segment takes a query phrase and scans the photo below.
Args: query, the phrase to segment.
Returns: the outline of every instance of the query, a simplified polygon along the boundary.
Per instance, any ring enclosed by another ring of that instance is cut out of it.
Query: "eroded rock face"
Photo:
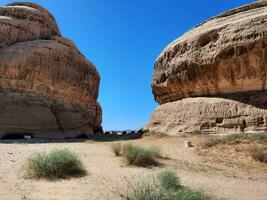
[[[216,96],[222,94],[227,94],[236,92],[259,91],[266,89],[267,57],[267,3],[256,3],[224,13],[205,22],[194,28],[172,43],[164,50],[157,60],[155,65],[153,82],[152,87],[156,101],[160,104],[178,100],[186,97],[201,96]]]
[[[207,132],[235,132],[239,130],[244,131],[265,131],[267,126],[266,118],[267,96],[266,92],[267,56],[267,2],[258,2],[229,11],[204,22],[191,30],[165,48],[158,58],[155,64],[152,88],[155,99],[160,105],[158,109],[154,112],[149,123],[146,128],[171,134],[176,134],[183,131],[188,132],[199,130]],[[222,119],[220,123],[216,123],[216,119]],[[207,97],[205,98],[189,98],[187,97]],[[260,118],[261,123],[257,123]],[[210,97],[219,97],[214,99]]]
[[[0,138],[6,134],[19,133],[25,133],[32,134],[36,137],[59,138],[74,137],[81,134],[87,134],[92,133],[101,126],[102,120],[102,113],[100,105],[97,102],[100,77],[94,65],[85,58],[71,41],[61,37],[60,32],[53,16],[43,8],[35,4],[22,2],[10,4],[0,8],[0,114]]]
[[[146,127],[148,129],[170,134],[168,135],[176,135],[186,133],[191,133],[200,131],[203,133],[227,133],[250,132],[267,132],[267,110],[258,108],[254,106],[228,99],[213,97],[201,97],[189,98],[191,97],[180,100],[160,105],[154,112],[149,123]]]

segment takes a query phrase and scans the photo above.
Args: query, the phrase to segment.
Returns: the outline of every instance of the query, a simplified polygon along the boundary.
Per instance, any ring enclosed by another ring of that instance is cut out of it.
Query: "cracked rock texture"
[[[218,16],[212,18],[195,27],[176,40],[166,47],[157,59],[155,64],[152,88],[155,99],[160,105],[158,109],[153,114],[149,123],[146,128],[173,134],[183,131],[191,133],[193,129],[210,132],[253,131],[265,131],[267,128],[267,121],[265,121],[267,96],[265,92],[267,84],[266,80],[267,68],[267,2],[258,2],[228,11]],[[237,109],[239,114],[232,112],[225,112],[224,109]],[[251,123],[259,119],[263,119],[261,123]],[[222,119],[222,123],[216,123],[216,119]],[[189,97],[206,97],[199,99],[193,99]],[[218,97],[222,100],[215,99],[209,97]],[[201,109],[201,114],[196,110]],[[199,103],[202,107],[197,107]],[[215,108],[219,106],[221,110]],[[194,113],[194,116],[188,112]]]
[[[161,105],[155,110],[147,127],[150,130],[166,133],[170,135],[175,135],[185,133],[196,133],[200,131],[204,133],[236,133],[245,131],[246,132],[267,132],[267,110],[258,108],[252,105],[229,99],[213,97],[196,97],[192,98],[188,97],[178,101],[171,102]]]
[[[53,16],[46,10],[40,6],[32,3],[24,3],[20,2],[10,4],[0,8],[0,138],[9,134],[31,134],[35,137],[46,138],[62,138],[75,137],[81,134],[90,134],[101,127],[102,119],[102,113],[101,108],[97,101],[100,78],[95,66],[85,58],[71,41],[61,36],[59,29]]]

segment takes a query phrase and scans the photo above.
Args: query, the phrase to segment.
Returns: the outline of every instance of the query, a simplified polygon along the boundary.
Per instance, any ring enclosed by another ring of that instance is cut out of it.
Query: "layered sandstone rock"
[[[225,132],[242,129],[243,118],[247,123],[244,131],[252,131],[265,130],[267,125],[265,118],[266,112],[261,108],[266,108],[267,96],[265,92],[267,84],[266,80],[267,68],[267,2],[258,2],[229,11],[204,22],[191,30],[165,48],[156,61],[152,86],[153,93],[156,100],[160,105],[153,115],[150,122],[147,127],[149,128],[166,132],[192,131],[194,129],[205,130],[209,132],[217,132],[222,131],[221,126]],[[199,100],[185,99],[189,97],[208,97],[201,100],[202,109],[208,109],[207,113],[210,117],[199,115],[192,111],[199,108],[196,105]],[[236,114],[230,113],[226,114],[214,108],[220,105],[228,105],[221,108],[223,109],[238,109],[241,113],[237,118]],[[224,120],[220,125],[215,123],[217,118],[224,118],[222,119],[235,118],[230,122]],[[254,124],[249,122],[259,118],[263,118],[263,124]],[[207,98],[211,96],[223,98],[219,103]],[[164,124],[164,119],[161,115],[170,112]],[[184,121],[184,119],[190,120],[186,123],[177,123],[178,120]],[[189,112],[189,110],[197,116],[193,117]],[[185,111],[183,105],[187,101]],[[210,126],[204,126],[208,123],[213,124]],[[156,121],[161,118],[160,123]],[[247,116],[252,118],[247,120]],[[170,108],[173,107],[173,112]],[[232,99],[232,101],[226,99]]]
[[[150,124],[148,125],[148,129],[154,130],[160,132],[167,133],[170,135],[174,135],[186,133],[191,133],[200,131],[204,133],[224,133],[253,132],[267,132],[267,110],[258,108],[257,107],[229,99],[213,97],[198,97],[192,98],[188,97],[181,100],[167,103],[159,106],[154,112],[151,118]]]
[[[83,56],[72,42],[62,37],[53,16],[43,8],[35,4],[22,2],[10,4],[0,8],[0,114],[0,138],[6,134],[21,133],[33,134],[36,137],[59,138],[74,137],[81,134],[88,134],[101,127],[102,115],[100,106],[97,102],[99,85],[100,78],[95,66]]]

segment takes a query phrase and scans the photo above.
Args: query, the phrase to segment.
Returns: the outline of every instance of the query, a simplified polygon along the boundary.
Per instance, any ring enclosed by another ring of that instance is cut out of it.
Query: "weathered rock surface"
[[[100,77],[94,65],[83,56],[72,42],[62,37],[53,16],[43,8],[35,4],[22,2],[10,4],[0,8],[0,119],[0,138],[6,134],[21,133],[34,134],[35,137],[60,138],[73,137],[82,134],[88,134],[101,127],[102,119],[101,107],[97,102]]]
[[[204,133],[236,133],[245,131],[246,132],[267,132],[267,110],[258,108],[254,106],[228,99],[212,97],[198,97],[192,98],[188,97],[181,100],[167,103],[159,106],[152,115],[150,122],[146,127],[146,129],[153,130],[160,132],[167,133],[170,135],[176,135],[184,133],[191,133],[200,131]]]
[[[149,123],[146,127],[151,130],[160,131],[170,134],[177,134],[181,132],[203,131],[216,133],[227,132],[248,131],[266,131],[267,103],[266,83],[267,67],[267,2],[258,2],[241,7],[224,13],[202,23],[191,30],[165,48],[158,58],[155,64],[152,88],[155,99],[160,105],[153,114]],[[190,97],[206,97],[204,98],[188,98]]]
[[[201,96],[214,96],[236,92],[259,91],[266,89],[267,57],[267,3],[254,3],[225,13],[205,22],[194,28],[172,43],[164,50],[157,60],[155,65],[153,82],[152,87],[156,101],[160,104],[178,100],[186,97]]]

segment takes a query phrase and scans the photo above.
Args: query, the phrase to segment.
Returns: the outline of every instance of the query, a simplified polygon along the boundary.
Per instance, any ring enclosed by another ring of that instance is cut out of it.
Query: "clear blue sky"
[[[103,110],[103,126],[105,130],[118,129],[136,129],[142,127],[149,119],[152,112],[157,105],[154,100],[150,86],[152,78],[154,61],[164,47],[186,31],[204,20],[227,10],[254,1],[250,0],[134,0],[35,0],[31,1],[37,3],[48,9],[55,17],[60,28],[62,35],[74,41],[83,54],[96,65],[101,76],[101,80],[99,100]],[[0,6],[4,5],[14,1],[6,0],[0,0]]]

